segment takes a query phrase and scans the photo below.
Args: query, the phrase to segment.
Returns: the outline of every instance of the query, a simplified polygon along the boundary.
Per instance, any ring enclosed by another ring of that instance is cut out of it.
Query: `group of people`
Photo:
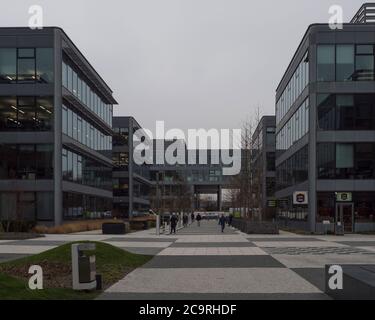
[[[227,218],[223,213],[219,218],[219,224],[221,227],[221,231],[223,234],[226,224],[231,227],[233,216],[231,215],[230,214]],[[178,221],[178,217],[174,212],[170,218],[170,233],[176,234],[176,229]],[[197,222],[197,226],[200,227],[202,217],[199,212],[195,217],[195,213],[191,213],[191,223],[194,223],[195,219]],[[188,215],[184,214],[182,218],[183,226],[186,227],[188,226],[189,218],[188,220]]]
[[[221,227],[221,232],[223,233],[226,225],[227,223],[229,227],[230,226],[232,225],[233,216],[230,214],[227,218],[223,213],[219,219],[219,224]]]

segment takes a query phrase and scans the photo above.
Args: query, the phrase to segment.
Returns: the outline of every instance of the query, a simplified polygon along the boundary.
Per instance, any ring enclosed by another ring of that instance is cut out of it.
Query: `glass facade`
[[[276,139],[276,148],[278,151],[282,150],[286,150],[290,148],[293,144],[302,138],[309,130],[309,99],[306,99],[297,110],[293,115],[277,134]]]
[[[276,169],[276,186],[277,190],[285,189],[286,188],[299,184],[308,180],[308,147],[307,145],[295,153],[289,158],[278,166]]]
[[[112,149],[112,136],[108,136],[103,133],[90,123],[77,114],[66,106],[63,104],[62,111],[62,132],[75,140],[92,149],[98,151],[107,151]]]
[[[11,220],[36,221],[53,221],[54,217],[53,216],[54,209],[53,202],[53,192],[0,192],[0,220],[4,221]]]
[[[53,48],[0,48],[0,83],[53,83],[54,79],[53,62]]]
[[[370,192],[353,192],[352,194],[354,205],[355,210],[354,215],[354,223],[375,223],[375,192],[368,191]],[[321,222],[324,220],[328,220],[332,223],[335,222],[335,210],[336,196],[334,192],[317,192],[317,199],[318,209],[316,221]]]
[[[317,179],[375,179],[375,143],[317,143]]]
[[[317,45],[317,82],[332,81],[374,81],[374,45],[364,44],[355,45],[353,44],[339,44],[335,45]]]
[[[114,133],[113,138],[113,145],[116,146],[127,146],[129,141],[129,129],[127,128],[113,128]]]
[[[308,84],[309,82],[309,66],[308,51],[306,53],[301,61],[298,66],[276,104],[276,123],[279,123],[290,109],[296,100],[300,95]]]
[[[112,191],[112,168],[92,159],[85,157],[66,149],[62,149],[62,171],[64,180],[97,188],[108,190]]]
[[[318,114],[318,128],[321,130],[375,130],[375,94],[341,94],[337,95],[333,94],[332,95],[326,94],[318,94],[317,98]]]
[[[64,220],[94,219],[98,219],[106,217],[112,210],[112,198],[97,197],[81,194],[63,192],[63,214]]]
[[[53,145],[49,144],[0,144],[0,179],[7,180],[28,180],[53,179]]]
[[[109,126],[112,127],[112,122],[113,106],[109,104],[105,104],[101,98],[99,97],[88,83],[88,81],[86,81],[78,75],[76,71],[69,65],[63,61],[62,68],[62,80],[63,86],[75,96],[82,104],[86,106],[100,118]]]
[[[53,97],[27,96],[12,97],[4,96],[0,96],[0,131],[51,131],[53,126]]]

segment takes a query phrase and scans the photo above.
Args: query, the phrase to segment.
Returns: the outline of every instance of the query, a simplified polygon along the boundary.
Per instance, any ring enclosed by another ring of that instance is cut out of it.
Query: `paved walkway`
[[[279,235],[247,235],[228,227],[222,235],[216,221],[202,221],[201,226],[192,225],[174,235],[155,236],[155,229],[124,235],[109,236],[94,232],[65,235],[48,235],[44,238],[15,241],[0,241],[0,262],[38,253],[72,241],[102,241],[135,253],[154,255],[153,259],[142,267],[135,270],[103,293],[99,299],[236,299],[326,299],[324,292],[324,266],[331,263],[346,264],[375,264],[375,236],[365,235],[323,236],[304,236],[283,232]]]
[[[287,233],[273,236],[267,235],[249,236],[228,227],[222,235],[216,222],[203,221],[200,227],[193,225],[169,237],[172,241],[144,266],[132,272],[101,295],[100,299],[225,299],[328,299],[324,292],[324,265],[328,263],[342,263],[375,264],[375,236],[354,236],[341,237],[317,236],[303,236]],[[163,242],[168,236],[163,236]]]

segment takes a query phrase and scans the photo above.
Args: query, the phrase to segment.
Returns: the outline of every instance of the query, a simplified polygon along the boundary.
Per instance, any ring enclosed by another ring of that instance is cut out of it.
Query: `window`
[[[318,45],[317,50],[317,81],[334,81],[335,79],[335,46],[333,45]]]
[[[48,131],[52,130],[53,124],[53,101],[51,97],[38,97],[36,100],[36,121],[37,127],[39,131]]]
[[[336,98],[336,128],[339,129],[347,130],[351,130],[355,128],[354,122],[355,116],[355,112],[353,95],[337,95]]]
[[[318,127],[319,129],[328,130],[334,130],[335,128],[335,99],[334,95],[324,94],[318,94],[317,96],[318,114]]]
[[[17,50],[14,48],[0,48],[0,83],[10,83],[16,81],[17,59]]]
[[[62,66],[62,85],[66,88],[68,88],[68,67],[63,61]]]
[[[35,97],[19,97],[18,100],[17,110],[18,112],[18,119],[19,125],[21,130],[26,131],[33,131],[36,125],[36,118],[35,101]]]
[[[18,49],[18,82],[21,83],[34,82],[36,78],[36,68],[35,53],[35,49]]]
[[[336,144],[336,168],[353,168],[354,164],[353,151],[353,145],[351,144]]]
[[[37,81],[41,83],[53,83],[53,49],[51,48],[37,48],[36,51],[36,71]]]
[[[321,143],[317,144],[317,177],[320,179],[333,179],[335,176],[335,144],[333,143]]]
[[[372,45],[357,45],[356,48],[356,67],[354,80],[361,81],[373,81],[374,79],[374,49]]]
[[[339,81],[347,81],[352,80],[353,75],[354,71],[354,46],[352,45],[337,45],[336,50],[336,80]]]
[[[318,94],[317,98],[318,110],[318,128],[322,130],[375,130],[375,95],[373,94],[338,95]]]
[[[65,105],[64,107],[63,105],[62,110],[62,131],[64,134],[68,134],[68,111]]]

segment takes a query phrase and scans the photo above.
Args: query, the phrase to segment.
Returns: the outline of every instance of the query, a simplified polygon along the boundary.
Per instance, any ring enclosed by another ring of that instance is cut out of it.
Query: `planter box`
[[[279,234],[279,229],[276,223],[263,221],[262,222],[254,221],[250,221],[243,219],[236,219],[236,218],[232,220],[232,226],[247,234]]]
[[[105,234],[126,234],[128,230],[129,229],[125,223],[103,223],[102,226],[102,233]]]

